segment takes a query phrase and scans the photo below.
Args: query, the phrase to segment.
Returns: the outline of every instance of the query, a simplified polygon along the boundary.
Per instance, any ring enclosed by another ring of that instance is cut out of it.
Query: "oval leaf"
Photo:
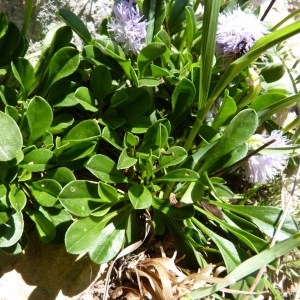
[[[145,209],[150,207],[152,203],[152,196],[150,192],[144,185],[135,183],[129,188],[128,195],[130,200],[132,204],[135,209]]]
[[[69,183],[64,187],[58,196],[58,198],[62,205],[71,213],[81,217],[87,217],[95,207],[92,207],[92,202],[97,202],[101,201],[98,194],[98,185],[88,181],[81,180],[77,180]]]
[[[199,178],[199,174],[196,172],[192,170],[188,169],[177,169],[166,174],[166,175],[159,178],[157,178],[153,181],[158,182],[165,181],[178,182],[197,181]]]
[[[125,240],[125,229],[120,229],[117,225],[112,222],[107,225],[102,231],[98,232],[98,238],[95,242],[96,246],[93,250],[89,251],[90,258],[97,264],[102,264],[111,260],[119,253],[124,244]]]
[[[99,236],[99,232],[104,228],[105,224],[99,218],[93,217],[88,217],[75,221],[68,229],[65,236],[65,241],[66,249],[68,253],[76,254],[80,254],[87,253],[91,249],[92,249],[95,244],[95,242]]]
[[[8,161],[13,159],[18,153],[21,149],[23,144],[22,136],[20,131],[19,128],[16,123],[11,117],[0,111],[0,129],[1,127],[0,136],[0,161]]]
[[[28,106],[27,113],[27,117],[30,134],[29,136],[28,143],[31,144],[34,142],[44,134],[45,134],[48,129],[49,129],[53,119],[53,115],[52,110],[50,106],[46,101],[46,100],[41,97],[37,96],[35,96],[30,102]]]
[[[35,77],[34,74],[34,69],[33,67],[28,60],[22,57],[14,58],[14,59],[12,63],[12,69],[14,76],[20,84],[26,96],[30,90],[34,82]]]
[[[21,237],[23,233],[24,225],[23,217],[22,213],[18,212],[11,216],[11,218],[4,224],[0,225],[0,247],[9,247],[17,243],[18,241]]]
[[[79,65],[80,61],[80,56],[78,50],[73,47],[65,47],[60,49],[53,55],[53,56],[49,64],[49,71],[47,81],[48,82],[44,85],[48,88],[45,89],[48,90],[52,84],[61,79],[70,75],[75,72],[75,71]]]
[[[86,167],[91,173],[104,182],[109,183],[121,183],[128,182],[128,178],[121,172],[117,170],[117,166],[115,162],[111,159],[108,157],[104,155],[98,154],[99,155],[95,155],[87,162]]]

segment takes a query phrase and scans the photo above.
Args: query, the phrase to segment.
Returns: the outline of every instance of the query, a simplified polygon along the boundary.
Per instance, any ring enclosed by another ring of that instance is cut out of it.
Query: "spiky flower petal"
[[[248,160],[247,165],[245,170],[250,183],[259,183],[264,184],[273,179],[277,175],[282,173],[287,166],[288,156],[281,154],[276,154],[272,155],[257,155],[251,156]],[[289,142],[287,138],[283,136],[282,132],[277,130],[273,130],[269,136],[263,135],[254,135],[249,142],[249,147],[253,150],[258,148],[264,144],[273,140],[275,140],[272,144],[265,148],[271,147],[273,148],[286,146]]]
[[[266,27],[255,15],[251,13],[246,13],[239,8],[231,12],[223,13],[219,16],[217,33],[216,44],[216,53],[226,58],[232,59],[242,55],[249,51],[249,50],[257,40],[265,35],[268,31]]]
[[[111,34],[113,39],[119,44],[123,47],[125,53],[128,54],[131,50],[134,54],[138,54],[145,44],[147,21],[142,21],[143,17],[140,13],[138,6],[133,4],[133,0],[125,1],[127,0],[122,0],[113,7],[113,16],[107,25],[108,30]]]

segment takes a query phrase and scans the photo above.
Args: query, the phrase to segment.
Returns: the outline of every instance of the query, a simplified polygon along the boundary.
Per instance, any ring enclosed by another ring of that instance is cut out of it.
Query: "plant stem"
[[[33,7],[35,0],[26,0],[24,16],[23,25],[21,31],[21,33],[24,37],[26,34],[30,23]]]
[[[263,21],[271,9],[274,4],[275,4],[276,0],[272,0],[265,11],[262,17],[261,16],[261,21]]]
[[[194,124],[185,142],[184,147],[186,151],[189,151],[192,145],[197,134],[198,133],[203,121],[201,117],[201,114],[199,110]]]

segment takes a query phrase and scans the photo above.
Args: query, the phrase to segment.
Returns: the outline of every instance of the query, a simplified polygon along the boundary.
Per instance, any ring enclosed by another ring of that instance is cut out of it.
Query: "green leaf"
[[[291,96],[290,97],[279,100],[274,103],[270,105],[266,108],[262,110],[258,111],[259,123],[261,124],[268,119],[273,115],[279,111],[290,106],[300,101],[300,95],[298,94]]]
[[[205,215],[210,219],[214,221],[237,237],[240,241],[244,243],[252,250],[256,252],[258,252],[264,250],[267,246],[267,242],[258,236],[247,231],[242,229],[235,224],[230,224],[222,220],[218,217],[217,217],[210,212],[202,209],[198,207],[195,207],[196,209]]]
[[[54,166],[53,161],[51,161],[53,157],[53,152],[49,150],[44,148],[39,148],[41,149],[34,149],[24,156],[24,159],[20,162],[19,166],[24,169],[25,169],[29,172],[38,172],[43,171]]]
[[[257,111],[262,111],[260,110],[266,109],[273,104],[274,104],[277,102],[286,98],[286,95],[282,94],[274,93],[265,93],[267,94],[262,94],[256,97],[253,101],[250,106],[251,108]]]
[[[144,185],[135,183],[129,188],[128,192],[128,196],[135,210],[136,209],[146,209],[150,207],[152,203],[152,196],[150,192]]]
[[[107,113],[111,111],[117,111],[117,116],[125,116],[126,118],[130,118],[133,116],[141,115],[145,113],[149,109],[151,105],[151,98],[149,92],[145,89],[133,87],[128,88],[119,90],[115,92],[111,100],[111,106]]]
[[[27,117],[30,134],[29,133],[28,145],[32,144],[39,138],[49,130],[51,124],[53,119],[53,115],[51,107],[46,101],[46,100],[39,96],[35,96],[29,103],[27,110]]]
[[[299,246],[300,242],[300,233],[298,233],[289,238],[276,244],[272,247],[263,251],[257,255],[253,256],[242,263],[238,266],[230,273],[225,277],[225,283],[215,284],[209,287],[200,288],[193,291],[188,295],[193,299],[199,299],[210,295],[217,292],[224,288],[230,284],[237,282],[242,279],[248,276],[261,268],[271,263],[278,258],[288,253],[293,249]]]
[[[5,27],[4,25],[5,33],[3,35],[4,31],[2,31],[3,36],[0,39],[0,48],[1,52],[0,61],[0,67],[5,66],[10,64],[11,60],[14,56],[22,56],[20,55],[14,55],[14,54],[22,42],[22,37],[18,28],[14,23],[9,22],[7,27],[5,23]],[[2,21],[6,23],[4,20],[2,17]]]
[[[69,10],[65,9],[59,9],[59,14],[63,21],[72,28],[86,44],[88,44],[92,43],[92,39],[93,40],[87,28],[83,22],[75,14]]]
[[[14,120],[11,117],[0,111],[0,129],[1,127],[0,136],[0,161],[8,161],[13,159],[18,153],[21,149],[23,144],[22,136],[18,126]]]
[[[89,141],[97,139],[100,135],[101,134],[99,126],[94,120],[85,120],[83,121],[82,121],[71,129],[64,138],[63,137],[62,143],[67,143],[73,141],[78,142]]]
[[[200,222],[196,219],[194,217],[193,221],[194,221],[196,226],[208,236],[217,246],[224,260],[226,267],[227,271],[229,272],[233,270],[241,263],[241,259],[240,254],[236,246],[230,241],[220,236],[205,226]]]
[[[17,57],[19,58],[14,58],[12,62],[12,69],[14,76],[20,84],[23,90],[24,95],[23,95],[25,99],[29,92],[34,82],[35,77],[34,73],[34,69],[33,67],[28,60],[22,57]]]
[[[124,136],[124,140],[123,143],[126,148],[135,147],[139,143],[139,139],[138,136],[135,135],[130,132],[126,132]]]
[[[55,228],[56,233],[54,239],[50,242],[57,243],[61,243],[64,241],[66,230],[67,232],[68,227],[72,224],[73,218],[71,214],[64,209],[59,205],[56,207],[39,207],[39,211],[43,214],[48,218]]]
[[[218,206],[236,213],[237,214],[249,219],[263,232],[271,238],[272,238],[275,232],[276,226],[278,225],[278,221],[282,213],[281,209],[275,207],[263,206],[249,206],[231,205],[224,203],[213,203]],[[292,217],[288,215],[285,220],[277,237],[278,240],[281,241],[288,238],[299,231],[299,227],[295,221]]]
[[[17,95],[16,91],[8,86],[0,85],[0,99],[6,106],[9,105],[14,107],[14,109],[17,105],[18,99],[17,100]]]
[[[216,42],[216,37],[218,22],[218,18],[220,10],[220,1],[207,1],[204,8],[203,23],[202,27],[201,50],[200,63],[201,61],[200,75],[199,98],[198,108],[202,110],[206,105],[207,99],[209,94],[209,90],[211,85],[211,76],[213,67]]]
[[[112,86],[112,78],[110,72],[106,66],[102,65],[97,65],[93,70],[90,76],[90,82],[92,90],[95,96],[99,101],[103,101],[110,91]]]
[[[102,133],[101,137],[107,142],[117,149],[121,151],[123,150],[122,145],[122,141],[120,137],[114,130],[107,126],[105,126],[102,131]]]
[[[138,80],[138,87],[155,87],[160,85],[161,83],[162,82],[158,79],[152,78],[143,78]]]
[[[152,207],[153,207],[169,217],[182,220],[187,219],[193,217],[194,213],[194,209],[193,205],[186,205],[179,207],[177,207],[172,204],[168,201],[157,198],[153,197]]]
[[[187,50],[190,51],[194,40],[194,36],[196,31],[196,18],[195,13],[193,8],[189,6],[186,6],[185,9],[186,28],[186,36]]]
[[[232,151],[224,156],[219,160],[218,160],[209,168],[209,172],[213,172],[213,175],[219,174],[226,173],[231,170],[231,165],[233,169],[234,168],[237,168],[237,165],[233,165],[236,163],[238,164],[248,153],[248,147],[247,143],[241,144],[243,145],[238,146]]]
[[[197,181],[199,178],[199,174],[196,172],[192,170],[188,169],[178,169],[169,172],[165,175],[161,177],[157,178],[156,178],[152,181],[157,182],[161,182],[165,181],[172,182],[184,182]]]
[[[174,91],[172,95],[172,116],[171,120],[172,126],[173,131],[179,124],[185,120],[185,118],[190,111],[190,108],[194,100],[195,100],[196,90],[193,84],[189,79],[183,78],[176,86]]]
[[[8,27],[8,22],[6,17],[4,13],[2,11],[0,14],[0,38],[6,34]]]
[[[138,160],[139,159],[128,156],[127,149],[123,149],[119,157],[117,167],[118,170],[127,169],[133,166],[137,163]]]
[[[101,37],[95,42],[95,46],[96,46],[101,49],[101,50],[105,55],[109,56],[115,60],[121,67],[129,79],[135,80],[136,75],[133,70],[131,65],[131,61],[127,59],[125,54],[122,49],[117,43],[106,37],[100,36]]]
[[[40,205],[48,207],[53,207],[59,199],[57,198],[59,194],[62,189],[61,185],[56,181],[53,179],[42,179],[35,182],[32,182],[31,187],[31,192],[33,196]]]
[[[75,180],[65,185],[58,196],[58,198],[61,203],[68,211],[77,216],[84,217],[88,216],[95,207],[92,206],[98,205],[96,202],[101,202],[98,193],[98,184],[83,180]]]
[[[113,160],[106,156],[101,154],[96,154],[98,155],[95,155],[87,162],[86,167],[89,171],[99,179],[106,183],[122,183],[127,182],[129,181],[127,177],[121,172],[117,170],[117,166],[115,162]]]
[[[104,228],[106,223],[109,220],[104,220],[104,221],[100,218],[90,216],[82,219],[80,219],[71,224],[66,233],[65,238],[65,244],[67,252],[73,254],[81,254],[86,253],[94,247],[96,241],[99,237],[100,231]]]
[[[35,68],[36,80],[36,84],[38,80],[42,80],[41,79],[48,67],[50,61],[54,54],[60,49],[69,45],[72,39],[73,35],[71,28],[68,26],[62,26],[58,28],[53,28],[52,30],[48,31],[44,39],[43,44],[43,49]]]
[[[125,242],[125,228],[122,226],[120,226],[120,222],[111,222],[102,230],[98,234],[99,237],[95,243],[96,247],[89,251],[89,256],[94,262],[98,264],[102,264],[107,262],[111,260],[119,253],[123,246]]]
[[[260,71],[260,75],[263,76],[264,80],[268,83],[274,82],[282,78],[285,73],[285,68],[283,64],[281,63],[274,63],[265,67]]]
[[[72,47],[65,47],[60,49],[53,55],[53,56],[49,64],[49,70],[47,79],[44,90],[47,92],[49,89],[51,85],[52,85],[59,80],[68,76],[74,73],[78,67],[80,62],[80,56],[78,50]]]
[[[53,121],[49,130],[52,134],[58,134],[63,132],[68,128],[74,123],[74,117],[70,114],[66,112],[63,113],[55,114],[53,120]]]
[[[102,182],[99,182],[98,185],[98,192],[100,197],[103,202],[113,203],[118,201],[119,199],[118,193],[116,189],[112,186]]]
[[[70,182],[76,180],[76,178],[73,172],[69,169],[65,167],[58,167],[60,168],[56,168],[51,171],[46,173],[44,178],[47,178],[55,180],[62,186],[64,186]]]
[[[72,161],[74,163],[73,167],[79,168],[80,164],[80,161],[78,164],[78,161],[89,156],[93,154],[95,149],[97,145],[97,142],[93,141],[70,141],[58,149],[55,149],[54,153],[58,162],[61,165],[68,162],[72,165]],[[84,163],[84,161],[81,162]],[[68,166],[70,166],[69,163]]]
[[[167,21],[167,25],[170,32],[170,36],[172,36],[181,30],[183,25],[182,25],[185,18],[185,7],[189,5],[189,1],[187,0],[176,0],[169,3],[168,8],[167,15],[166,17]]]
[[[91,91],[91,90],[86,87],[80,87],[75,91],[74,96],[75,98],[78,102],[85,110],[93,112],[97,112],[98,110],[99,109],[95,107],[95,101],[94,96]]]
[[[151,73],[153,77],[154,77],[171,76],[170,72],[166,69],[158,66],[154,64],[151,64]]]
[[[100,233],[109,221],[115,217],[123,214],[127,215],[130,211],[130,207],[128,205],[124,205],[123,207],[110,213],[105,214],[100,217],[95,216],[91,216],[81,219],[77,220],[73,223],[71,225],[66,232],[65,238],[65,242],[66,248],[69,253],[76,254],[83,254],[93,249],[98,245],[97,241],[100,237]]]
[[[131,116],[126,125],[126,129],[131,132],[135,134],[140,134],[145,133],[152,124],[149,118],[145,116],[141,115],[139,116]]]
[[[154,35],[160,30],[164,20],[166,11],[166,4],[165,0],[146,0],[144,1],[143,2],[143,14],[145,18],[147,21],[147,31],[146,44],[149,44],[152,40]]]
[[[229,92],[227,89],[224,94],[224,97],[220,108],[219,108],[217,113],[213,121],[212,126],[214,129],[218,129],[228,118],[236,113],[237,109],[236,103],[235,102],[233,98],[229,96]]]
[[[137,61],[138,67],[138,76],[140,79],[146,75],[145,72],[148,65],[154,60],[158,58],[165,53],[167,49],[165,45],[160,43],[151,43],[144,47],[138,55]]]
[[[163,124],[164,120],[160,120],[156,122],[152,125],[152,126],[148,128],[147,132],[146,132],[140,149],[138,151],[143,152],[147,153],[150,149],[154,150],[158,148],[163,148],[167,145],[169,134],[167,127]]]
[[[255,111],[251,109],[245,109],[237,114],[226,128],[224,131],[223,136],[219,139],[217,143],[211,150],[211,151],[206,153],[206,159],[202,165],[199,171],[201,173],[205,171],[218,160],[238,147],[245,143],[245,141],[251,137],[255,132],[257,128],[258,124],[258,120],[257,115]]]
[[[24,226],[23,216],[21,212],[17,212],[11,216],[9,220],[5,223],[0,225],[0,247],[9,247],[17,243],[23,234]]]
[[[15,185],[10,185],[9,198],[9,200],[12,206],[17,212],[21,212],[25,206],[27,201],[27,199],[25,193],[20,188]]]
[[[27,209],[26,212],[33,222],[35,223],[38,234],[41,240],[45,242],[49,242],[53,240],[55,238],[56,232],[55,228],[51,221],[43,212],[39,211],[35,211]]]

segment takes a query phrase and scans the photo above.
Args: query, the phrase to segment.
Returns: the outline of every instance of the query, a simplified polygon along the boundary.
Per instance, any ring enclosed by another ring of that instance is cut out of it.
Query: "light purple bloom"
[[[137,5],[133,5],[133,0],[125,1],[127,0],[122,0],[114,6],[113,11],[113,16],[107,25],[108,30],[111,34],[113,39],[119,44],[123,47],[124,52],[127,54],[131,51],[135,54],[138,54],[145,44],[147,21],[142,21],[143,17],[140,13]]]
[[[239,8],[238,8],[232,12],[223,13],[219,16],[217,33],[216,42],[216,53],[226,58],[233,59],[242,55],[249,51],[249,50],[257,40],[265,35],[268,31],[266,27],[255,15],[251,13],[247,13],[243,11]]]
[[[248,178],[251,183],[259,183],[264,184],[273,179],[277,175],[282,173],[287,166],[288,156],[283,154],[275,154],[271,155],[257,155],[251,156],[248,160],[247,165],[245,170]],[[282,147],[287,146],[289,142],[287,138],[283,136],[282,132],[277,130],[273,130],[269,136],[263,135],[255,135],[248,141],[250,149],[254,150],[257,149],[264,144],[273,140],[276,140],[265,149],[270,148]]]

